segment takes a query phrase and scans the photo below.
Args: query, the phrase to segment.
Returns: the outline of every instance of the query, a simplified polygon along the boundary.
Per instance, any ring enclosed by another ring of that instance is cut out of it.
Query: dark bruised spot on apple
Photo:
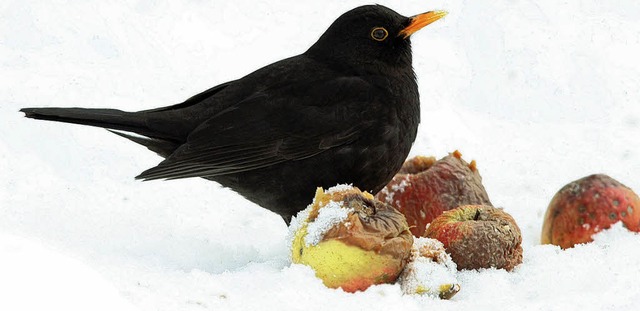
[[[581,214],[582,213],[586,212],[586,206],[582,204],[580,206],[579,204],[578,210]]]

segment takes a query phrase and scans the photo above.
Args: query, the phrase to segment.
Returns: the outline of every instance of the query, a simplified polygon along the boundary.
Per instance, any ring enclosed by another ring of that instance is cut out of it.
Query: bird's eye
[[[381,27],[376,27],[374,28],[373,28],[370,35],[371,35],[372,39],[376,40],[377,41],[382,41],[386,39],[388,35],[388,31],[385,28]]]

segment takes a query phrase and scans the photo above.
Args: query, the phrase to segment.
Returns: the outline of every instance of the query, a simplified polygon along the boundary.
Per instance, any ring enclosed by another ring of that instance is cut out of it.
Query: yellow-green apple
[[[363,290],[374,284],[389,283],[395,282],[408,261],[413,240],[404,216],[392,207],[375,199],[372,195],[350,186],[337,186],[325,192],[319,188],[311,205],[297,215],[291,225],[290,230],[292,243],[291,254],[293,262],[307,265],[314,269],[317,277],[321,279],[327,287],[340,288],[347,292]]]

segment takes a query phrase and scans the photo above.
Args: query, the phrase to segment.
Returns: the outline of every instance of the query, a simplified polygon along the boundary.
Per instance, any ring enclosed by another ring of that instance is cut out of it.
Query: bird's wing
[[[198,104],[217,94],[228,86],[237,81],[234,80],[217,85],[208,89],[189,98],[181,103],[165,107],[157,108],[141,111],[142,112],[147,113],[160,112],[172,110],[176,110],[190,106]]]
[[[192,177],[214,176],[249,171],[288,161],[295,161],[310,157],[335,147],[351,143],[360,137],[362,132],[374,124],[364,117],[365,106],[375,99],[369,83],[359,78],[351,77],[343,77],[322,81],[316,81],[312,85],[292,84],[276,89],[258,92],[207,120],[192,132],[185,143],[163,162],[139,175],[138,179],[172,179]]]

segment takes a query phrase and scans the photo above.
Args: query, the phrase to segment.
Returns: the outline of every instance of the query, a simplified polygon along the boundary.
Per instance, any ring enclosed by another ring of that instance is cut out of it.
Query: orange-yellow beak
[[[414,33],[426,26],[449,14],[445,11],[432,11],[417,15],[411,17],[411,23],[405,28],[399,32],[399,36],[404,36],[402,37],[406,39]]]

